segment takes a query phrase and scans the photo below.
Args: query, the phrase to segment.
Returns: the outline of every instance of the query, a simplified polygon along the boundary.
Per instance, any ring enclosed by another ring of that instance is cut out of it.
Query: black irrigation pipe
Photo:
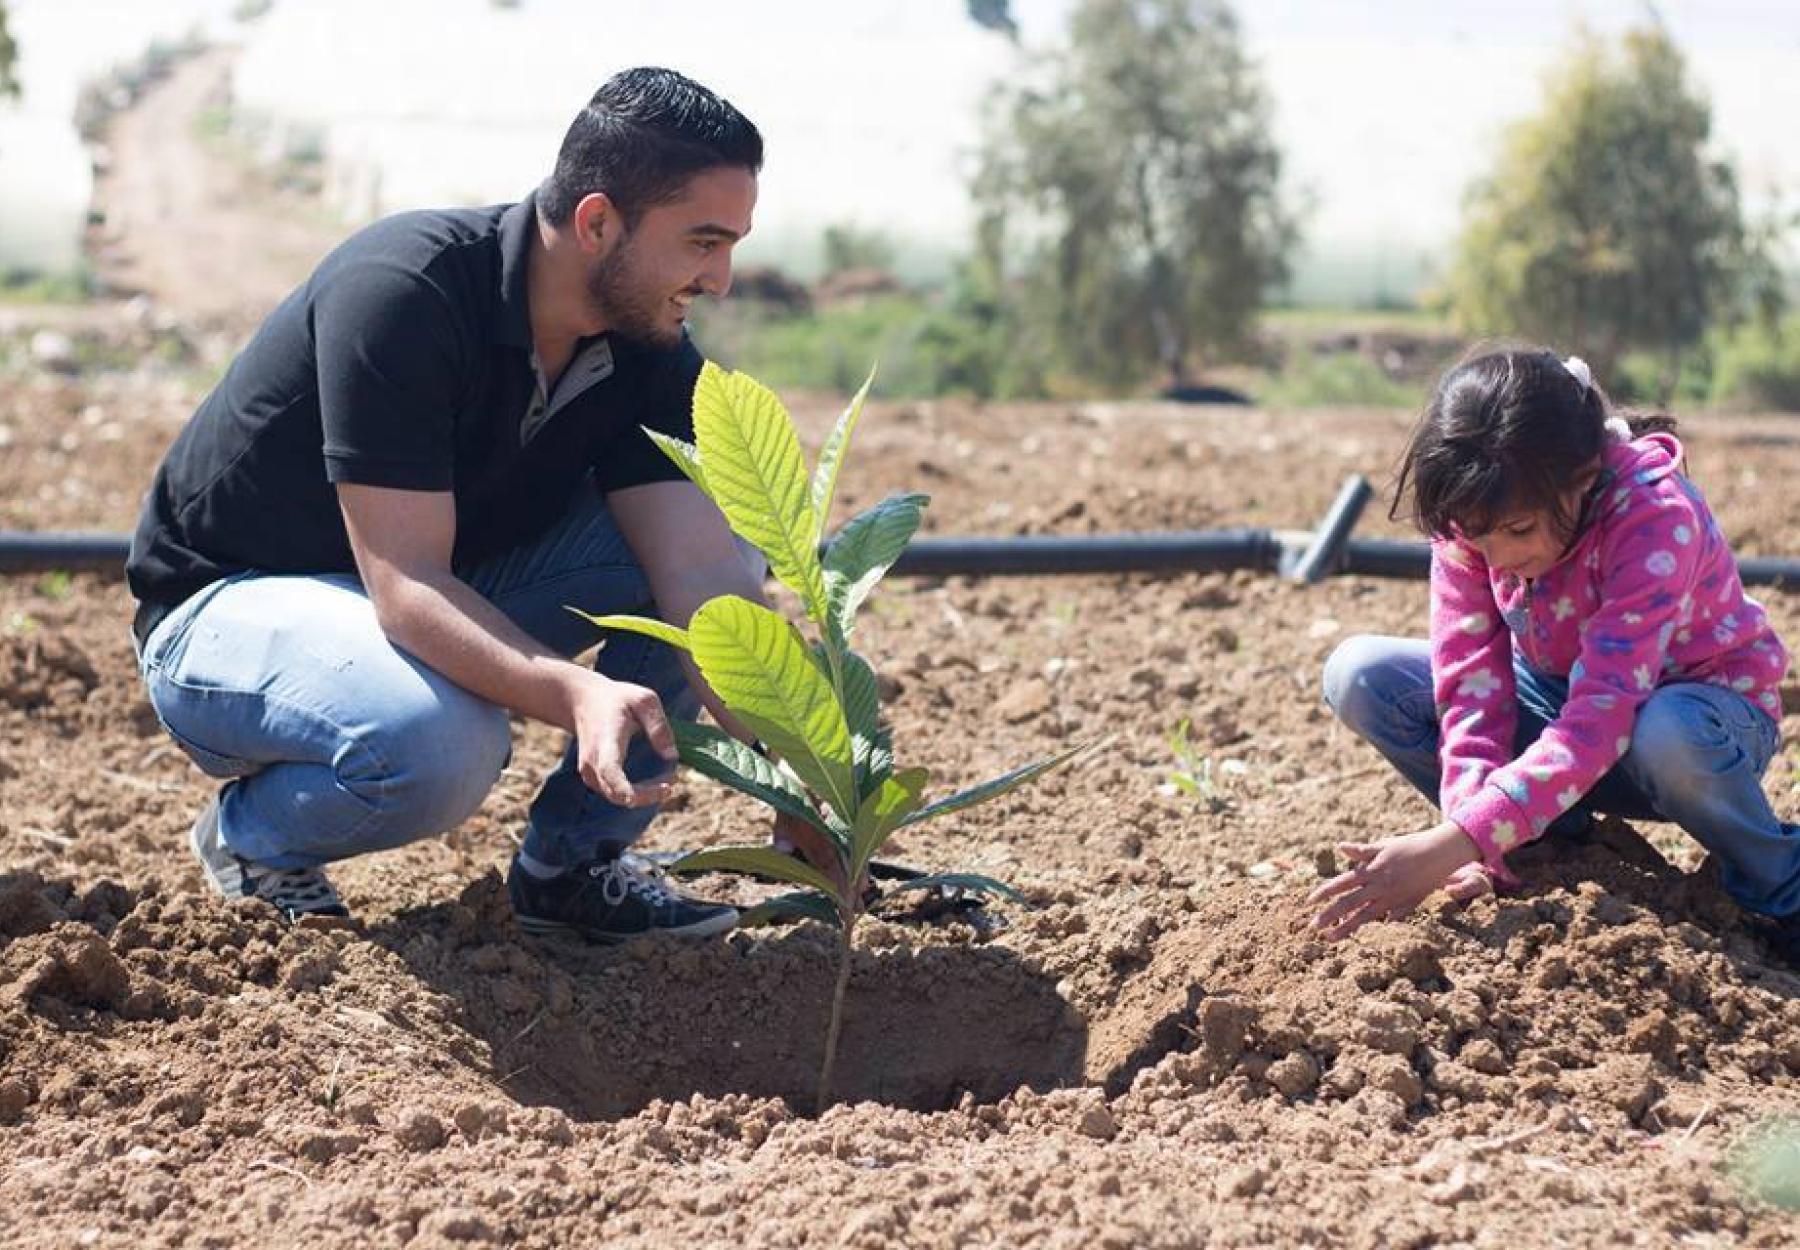
[[[92,571],[121,572],[128,553],[130,540],[126,535],[85,532],[0,532],[0,574],[64,571]]]
[[[895,574],[913,576],[976,576],[1181,571],[1273,570],[1277,564],[1283,547],[1272,531],[1263,528],[1208,531],[1145,533],[1104,536],[1025,536],[1001,538],[921,538],[913,540],[893,567]]]
[[[1307,584],[1333,573],[1403,579],[1425,579],[1429,573],[1429,547],[1423,542],[1349,537],[1371,493],[1367,480],[1356,474],[1347,480],[1317,529],[1308,533],[1249,528],[1202,531],[1172,531],[1083,536],[1021,536],[1002,538],[918,538],[910,544],[892,570],[898,575],[933,577],[1253,570],[1280,573]],[[129,536],[108,533],[0,532],[0,575],[57,571],[121,571],[129,549]],[[1739,560],[1740,577],[1746,585],[1800,585],[1800,557],[1752,557]]]
[[[1292,580],[1305,584],[1315,584],[1341,564],[1350,534],[1373,492],[1369,481],[1359,473],[1348,477],[1326,515],[1314,532],[1310,542],[1293,561],[1283,560],[1280,570]]]
[[[1128,534],[1072,538],[916,539],[893,569],[897,574],[921,576],[1052,575],[1074,573],[1218,571],[1236,569],[1274,572],[1290,564],[1297,569],[1303,556],[1316,546],[1312,533],[1280,533],[1269,529]],[[1429,577],[1429,545],[1418,541],[1349,538],[1326,570],[1331,573],[1421,581]],[[1738,561],[1743,584],[1800,587],[1800,558],[1750,557]]]

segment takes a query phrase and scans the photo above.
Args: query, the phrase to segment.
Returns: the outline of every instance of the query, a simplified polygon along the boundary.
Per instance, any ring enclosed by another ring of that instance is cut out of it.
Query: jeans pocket
[[[207,775],[220,780],[227,780],[248,776],[260,770],[261,764],[212,752],[169,728],[165,722],[164,727],[183,752]]]
[[[195,621],[206,604],[228,587],[256,575],[252,572],[242,572],[224,577],[202,588],[168,612],[144,642],[138,653],[140,671],[148,682],[151,669],[171,668],[179,663],[182,648]]]
[[[185,722],[203,718],[204,707],[194,704],[197,699],[203,701],[208,692],[195,690],[173,680],[154,658],[145,664],[143,675],[149,701],[159,723],[177,745],[208,776],[224,780],[247,776],[261,770],[261,763],[211,750],[171,724],[171,717]]]

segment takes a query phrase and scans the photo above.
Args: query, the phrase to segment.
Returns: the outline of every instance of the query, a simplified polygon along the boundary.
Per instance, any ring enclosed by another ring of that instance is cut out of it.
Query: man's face
[[[688,181],[679,199],[644,210],[634,227],[618,235],[611,248],[592,262],[586,279],[595,316],[621,338],[665,348],[679,343],[691,303],[700,293],[722,298],[730,289],[732,248],[750,231],[757,192],[756,176],[746,169],[722,166],[701,172]]]

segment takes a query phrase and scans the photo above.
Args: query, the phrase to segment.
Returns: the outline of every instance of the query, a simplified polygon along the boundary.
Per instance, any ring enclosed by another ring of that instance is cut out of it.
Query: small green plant
[[[855,927],[866,906],[861,884],[871,860],[895,831],[992,799],[1047,772],[1088,748],[1081,745],[928,804],[928,769],[896,769],[891,734],[881,718],[875,670],[850,645],[859,608],[914,536],[928,499],[919,493],[891,496],[853,518],[820,550],[843,458],[874,378],[872,372],[831,431],[810,475],[791,418],[777,396],[754,378],[706,364],[698,381],[694,401],[695,444],[648,432],[665,453],[715,502],[736,534],[762,551],[773,574],[796,595],[818,636],[811,642],[783,615],[737,596],[718,596],[701,605],[685,629],[652,618],[588,615],[598,627],[643,633],[686,651],[724,707],[767,747],[767,755],[713,727],[678,722],[675,729],[681,760],[692,769],[818,831],[832,858],[828,870],[766,845],[696,851],[671,865],[672,872],[739,871],[801,887],[747,912],[747,922],[788,915],[837,927],[840,935],[839,959],[818,1089],[819,1109],[828,1105]],[[901,883],[899,889],[951,887],[1019,897],[991,877],[946,872]]]
[[[37,586],[39,593],[47,599],[58,601],[68,597],[73,587],[73,579],[71,573],[65,570],[52,570],[44,574],[39,578]]]
[[[1800,1120],[1786,1119],[1765,1124],[1752,1134],[1734,1153],[1729,1166],[1739,1187],[1761,1201],[1785,1211],[1800,1211]]]
[[[1168,745],[1176,767],[1169,774],[1168,782],[1174,789],[1197,799],[1215,814],[1230,807],[1230,801],[1214,778],[1214,762],[1211,756],[1201,756],[1190,740],[1191,721],[1184,717],[1169,736]]]

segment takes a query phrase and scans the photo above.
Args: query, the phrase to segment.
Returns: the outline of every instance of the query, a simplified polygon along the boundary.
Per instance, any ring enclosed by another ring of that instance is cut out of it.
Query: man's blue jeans
[[[1676,823],[1720,860],[1723,886],[1741,906],[1766,915],[1787,916],[1800,912],[1800,826],[1783,825],[1773,812],[1760,781],[1779,742],[1779,726],[1740,693],[1706,683],[1678,682],[1659,687],[1640,708],[1626,755],[1591,789],[1574,811],[1551,826],[1553,833],[1600,813]],[[1434,805],[1438,803],[1440,733],[1432,688],[1429,645],[1424,641],[1367,635],[1348,638],[1330,656],[1324,671],[1324,699],[1343,722],[1377,749]],[[1567,680],[1540,673],[1514,657],[1519,714],[1514,756],[1531,744],[1557,716],[1568,697]]]
[[[163,726],[207,774],[229,781],[221,793],[221,833],[228,847],[252,863],[285,868],[307,867],[392,847],[454,828],[476,811],[511,755],[508,712],[466,691],[392,645],[355,575],[284,576],[247,573],[207,586],[161,621],[142,648],[141,672]],[[649,583],[597,492],[586,488],[559,525],[530,543],[457,573],[547,648],[572,657],[598,640],[593,626],[571,612],[655,614]],[[635,840],[654,818],[655,808],[621,809],[581,782],[573,739],[532,804],[524,849],[541,863],[566,867]],[[599,673],[656,691],[670,717],[691,719],[699,709],[678,657],[667,645],[635,634],[613,633],[595,661]],[[636,781],[668,767],[639,734],[629,752],[625,771]]]

